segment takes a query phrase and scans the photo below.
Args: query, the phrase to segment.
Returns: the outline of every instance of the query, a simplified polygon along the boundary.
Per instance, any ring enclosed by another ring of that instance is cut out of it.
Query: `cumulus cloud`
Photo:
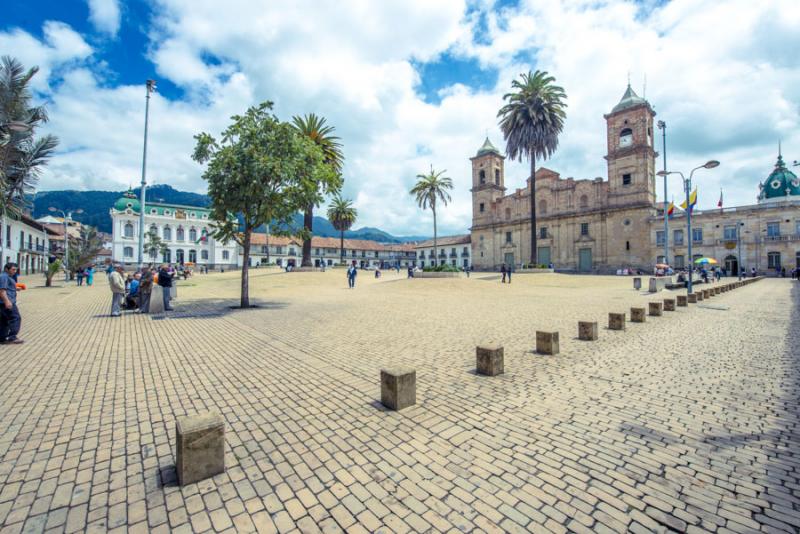
[[[89,20],[96,30],[112,37],[116,36],[119,30],[121,21],[121,12],[118,0],[88,0],[89,14]]]
[[[800,150],[800,64],[783,43],[798,43],[800,17],[788,0],[749,1],[677,0],[669,3],[611,0],[604,2],[526,0],[500,9],[490,0],[403,1],[322,3],[313,1],[258,5],[246,0],[158,0],[148,31],[150,41],[146,51],[159,77],[180,86],[185,96],[175,102],[157,95],[152,100],[148,174],[151,180],[202,192],[201,167],[190,160],[194,134],[202,130],[218,133],[233,115],[262,100],[273,100],[282,119],[309,112],[325,115],[345,142],[345,195],[354,199],[360,215],[359,225],[377,226],[396,233],[430,233],[431,217],[417,208],[408,192],[417,175],[430,167],[447,170],[454,183],[453,202],[438,213],[441,232],[465,231],[471,220],[470,160],[486,134],[502,148],[496,113],[513,79],[531,68],[551,71],[569,94],[568,117],[558,153],[544,164],[566,176],[581,178],[606,177],[604,116],[622,96],[629,74],[634,88],[648,98],[667,125],[670,168],[685,170],[714,156],[724,164],[701,177],[700,207],[713,207],[723,186],[727,205],[753,203],[759,182],[772,168],[779,136],[789,159],[800,158],[787,153]],[[51,102],[52,128],[65,145],[43,180],[43,187],[123,187],[139,181],[144,104],[144,87],[108,86],[91,63],[91,47],[64,23],[47,23],[43,41],[18,30],[0,35],[0,48],[28,53],[26,64],[40,64],[61,74],[59,83],[49,84],[45,95]],[[439,89],[440,102],[430,103],[422,95],[419,65],[448,56],[469,60],[498,73],[496,86],[477,90],[456,81]],[[528,164],[509,162],[506,183],[510,191],[524,185]]]

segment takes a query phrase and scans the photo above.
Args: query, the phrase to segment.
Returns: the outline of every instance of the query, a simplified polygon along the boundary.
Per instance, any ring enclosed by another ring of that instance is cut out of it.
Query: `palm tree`
[[[343,240],[344,232],[350,229],[354,223],[357,217],[357,211],[352,205],[352,201],[348,199],[343,199],[340,195],[336,195],[332,200],[331,204],[328,209],[327,218],[340,233],[340,262],[344,265],[344,253]]]
[[[338,179],[333,183],[317,183],[317,189],[318,195],[306,207],[304,211],[304,239],[301,266],[311,266],[311,241],[313,226],[313,210],[322,200],[322,195],[327,193],[338,192],[341,186],[341,172],[344,158],[341,148],[340,138],[334,135],[335,128],[326,124],[326,119],[312,113],[303,117],[293,116],[293,125],[300,134],[308,138],[322,150],[325,163],[333,169]]]
[[[509,158],[521,161],[527,158],[530,162],[531,198],[530,202],[531,218],[531,263],[537,264],[536,208],[535,165],[536,157],[546,159],[554,153],[558,145],[558,136],[562,131],[566,114],[566,94],[561,86],[554,85],[555,78],[546,72],[538,70],[534,73],[521,74],[521,80],[512,81],[512,89],[517,91],[506,94],[503,98],[508,102],[498,111],[499,123],[506,142],[506,154]]]
[[[429,207],[432,211],[433,216],[434,234],[434,253],[435,261],[438,261],[437,238],[437,229],[436,208],[437,200],[446,206],[451,199],[448,191],[453,188],[452,180],[448,177],[444,176],[446,169],[436,173],[432,165],[430,173],[417,175],[418,181],[411,190],[410,194],[415,195],[417,203],[423,210]]]
[[[31,106],[30,80],[39,71],[37,66],[26,71],[19,61],[8,56],[3,56],[0,60],[0,220],[4,226],[6,216],[19,217],[26,206],[26,195],[33,192],[42,168],[53,154],[58,142],[56,137],[49,135],[36,139],[34,135],[35,129],[48,120],[45,108],[41,106]],[[0,239],[0,258],[4,251],[2,241]]]

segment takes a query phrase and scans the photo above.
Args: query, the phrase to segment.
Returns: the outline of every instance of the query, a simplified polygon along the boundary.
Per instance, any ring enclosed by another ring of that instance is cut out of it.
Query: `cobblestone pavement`
[[[634,291],[630,278],[518,274],[509,286],[490,274],[467,279],[409,280],[390,272],[378,281],[362,272],[355,290],[347,290],[343,272],[296,273],[256,270],[251,281],[256,310],[235,311],[238,272],[200,276],[180,285],[176,310],[165,317],[129,314],[109,319],[110,292],[102,279],[95,288],[32,288],[20,295],[25,345],[0,347],[0,532],[166,532],[243,532],[576,531],[797,532],[800,525],[800,429],[798,422],[800,343],[800,285],[787,280],[766,280],[618,331],[606,330],[607,314],[663,298]],[[226,422],[226,473],[182,488],[175,483],[175,416],[207,410],[220,411]],[[379,369],[391,365],[408,365],[417,369],[417,405],[400,412],[387,412],[379,405]],[[488,342],[504,344],[506,374],[491,378],[475,375],[475,345]],[[532,352],[536,329],[561,332],[561,354],[546,357]],[[600,340],[577,341],[578,320],[598,320]]]

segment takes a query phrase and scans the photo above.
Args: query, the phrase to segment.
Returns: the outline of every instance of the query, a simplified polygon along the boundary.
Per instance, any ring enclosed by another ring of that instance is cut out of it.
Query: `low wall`
[[[512,272],[512,274],[529,274],[534,273],[532,274],[541,273],[554,273],[555,271],[554,269],[544,268],[527,268],[523,269],[519,269]]]
[[[414,272],[414,278],[461,278],[465,276],[463,272]]]

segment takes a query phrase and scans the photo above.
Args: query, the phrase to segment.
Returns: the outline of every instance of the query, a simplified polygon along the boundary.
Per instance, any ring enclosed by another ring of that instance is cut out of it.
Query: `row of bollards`
[[[187,485],[225,472],[225,424],[221,415],[212,411],[189,416],[176,417],[176,473],[180,485]],[[401,410],[416,404],[416,369],[405,367],[381,369],[381,403],[390,410]],[[664,311],[675,311],[676,306],[683,307],[758,281],[764,277],[758,277],[720,285],[689,294],[666,299],[661,302],[650,302],[647,309],[640,307],[631,307],[631,322],[646,322],[646,312],[651,316],[661,316]],[[476,347],[476,372],[481,375],[496,376],[504,373],[504,348],[497,344]],[[536,351],[542,354],[554,355],[559,353],[559,332],[536,331]],[[578,325],[578,338],[587,341],[598,340],[598,322],[580,321]],[[625,330],[626,313],[609,313],[608,326],[609,330]]]

